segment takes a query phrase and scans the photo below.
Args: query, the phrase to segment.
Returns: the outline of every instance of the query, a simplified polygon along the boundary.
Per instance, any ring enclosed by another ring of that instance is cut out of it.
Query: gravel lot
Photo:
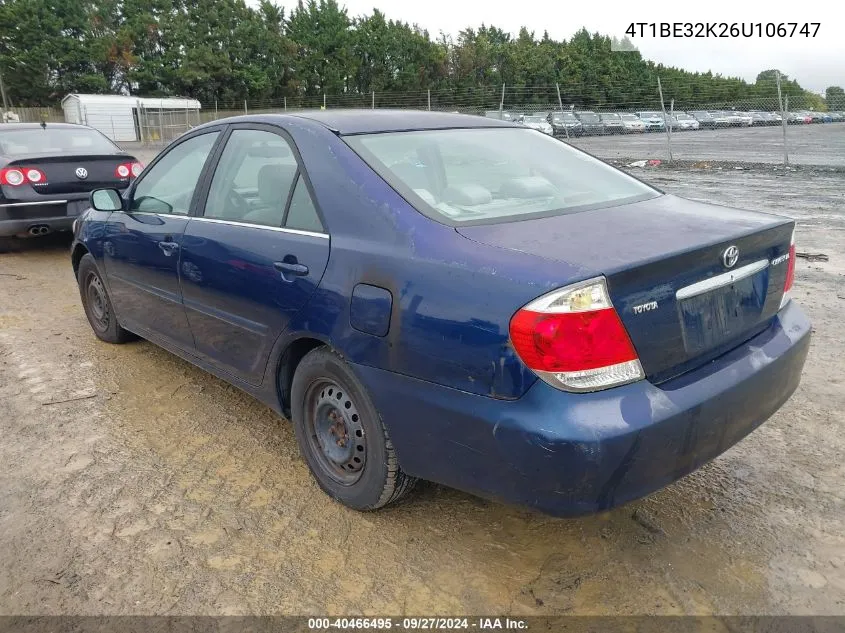
[[[333,502],[318,490],[299,455],[290,425],[242,393],[147,342],[110,347],[94,338],[84,317],[70,269],[67,241],[0,256],[0,563],[0,614],[524,614],[845,614],[845,387],[845,334],[841,323],[845,304],[845,176],[818,172],[675,170],[659,168],[639,172],[663,189],[696,198],[790,215],[799,220],[799,251],[827,253],[829,263],[798,261],[796,295],[814,321],[815,335],[802,386],[788,404],[758,431],[700,471],[645,500],[593,517],[567,521],[492,503],[433,485],[422,486],[407,502],[376,514],[357,514]],[[757,129],[693,134],[688,138],[767,138],[780,130]],[[657,135],[625,142],[660,145]],[[808,126],[807,133],[830,132],[829,126]]]
[[[783,136],[782,127],[767,127],[737,128],[680,132],[672,133],[672,146],[673,158],[677,160],[716,161],[730,161],[756,163],[783,163]],[[845,124],[841,123],[792,125],[787,128],[787,142],[790,163],[798,165],[820,165],[845,166]],[[666,132],[615,136],[595,136],[573,139],[573,144],[602,158],[617,159],[668,159]]]

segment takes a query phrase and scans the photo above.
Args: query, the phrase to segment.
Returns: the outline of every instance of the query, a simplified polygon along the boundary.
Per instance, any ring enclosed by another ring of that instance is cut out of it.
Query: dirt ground
[[[0,258],[0,614],[515,614],[845,614],[845,327],[845,176],[819,173],[657,169],[643,175],[666,190],[701,199],[791,215],[799,221],[799,251],[829,254],[830,262],[798,261],[796,295],[814,321],[815,334],[802,385],[785,407],[751,436],[693,475],[642,501],[597,516],[565,521],[482,500],[434,485],[423,485],[404,503],[377,513],[358,514],[332,502],[316,488],[298,452],[290,425],[246,395],[145,341],[115,347],[97,341],[85,319],[71,272],[66,240]]]

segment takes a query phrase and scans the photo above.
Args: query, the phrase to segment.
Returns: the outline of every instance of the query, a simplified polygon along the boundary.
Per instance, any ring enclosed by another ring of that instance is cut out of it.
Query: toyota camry
[[[76,227],[71,261],[85,312],[96,337],[114,344],[142,336],[255,396],[292,422],[303,458],[323,491],[352,508],[370,511],[402,498],[419,478],[562,516],[598,512],[651,493],[689,473],[734,445],[779,409],[798,386],[810,339],[810,323],[791,295],[796,261],[791,219],[695,202],[668,195],[542,132],[499,120],[446,113],[343,110],[231,118],[200,126],[168,146],[126,190],[98,189]]]

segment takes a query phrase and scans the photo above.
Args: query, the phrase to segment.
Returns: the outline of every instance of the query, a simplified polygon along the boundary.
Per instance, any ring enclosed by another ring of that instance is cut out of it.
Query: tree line
[[[289,14],[269,0],[252,7],[243,0],[0,0],[0,68],[11,103],[24,106],[54,105],[68,93],[117,93],[150,96],[190,96],[209,107],[213,103],[277,103],[286,98],[311,98],[323,95],[432,92],[454,95],[455,104],[481,94],[485,104],[500,101],[493,87],[508,85],[508,100],[549,102],[549,91],[531,89],[537,86],[559,86],[562,102],[580,107],[656,103],[658,75],[666,95],[685,105],[776,100],[776,70],[762,71],[754,83],[710,73],[694,73],[644,60],[638,52],[611,52],[611,38],[582,29],[566,42],[521,29],[516,36],[491,25],[465,29],[454,37],[444,34],[434,37],[417,26],[390,19],[377,9],[370,15],[352,16],[334,0],[302,0]],[[823,107],[823,98],[803,90],[797,81],[782,77],[782,93],[816,108]],[[841,99],[841,88],[832,87],[834,99]]]

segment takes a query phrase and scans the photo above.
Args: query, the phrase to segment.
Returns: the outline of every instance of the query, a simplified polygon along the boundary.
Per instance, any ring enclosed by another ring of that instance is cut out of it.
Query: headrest
[[[258,184],[258,194],[261,201],[265,205],[277,208],[285,204],[287,195],[295,172],[297,168],[296,164],[289,165],[269,164],[261,167],[258,173],[257,186]]]

